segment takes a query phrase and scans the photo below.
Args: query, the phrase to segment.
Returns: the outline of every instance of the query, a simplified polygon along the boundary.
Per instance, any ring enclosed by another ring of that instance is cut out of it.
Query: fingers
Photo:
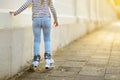
[[[11,16],[15,16],[15,13],[13,12],[9,12]]]
[[[57,27],[58,26],[58,22],[54,22],[54,26]]]

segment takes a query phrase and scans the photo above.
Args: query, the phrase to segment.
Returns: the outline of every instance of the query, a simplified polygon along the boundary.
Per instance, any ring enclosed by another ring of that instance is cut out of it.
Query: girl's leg
[[[51,35],[50,37],[51,33],[51,19],[49,18],[45,18],[44,17],[42,26],[43,30],[44,41],[45,47],[45,53],[51,54]]]
[[[48,69],[52,67],[53,67],[54,60],[51,58],[51,38],[50,40],[51,36],[50,38],[51,32],[51,19],[49,18],[44,18],[43,21],[43,26],[42,24],[44,38],[45,48],[45,54],[44,55],[46,63],[45,68]]]
[[[41,28],[39,20],[39,18],[35,18],[34,20],[33,18],[33,27],[34,41],[34,56],[40,55],[40,49],[41,35]]]
[[[34,54],[33,63],[32,63],[35,68],[39,65],[40,59],[40,49],[41,35],[41,30],[40,19],[38,18],[34,18],[33,21],[33,27],[34,41]]]

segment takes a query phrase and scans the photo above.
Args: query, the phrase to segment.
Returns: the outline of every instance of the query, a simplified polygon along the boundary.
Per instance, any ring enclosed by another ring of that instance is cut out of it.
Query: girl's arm
[[[32,4],[32,0],[27,0],[19,9],[14,12],[10,12],[11,15],[15,16],[19,14],[24,10],[31,4]]]
[[[58,26],[57,14],[53,4],[53,1],[51,0],[50,5],[50,9],[52,13],[54,20],[54,25],[57,26]]]

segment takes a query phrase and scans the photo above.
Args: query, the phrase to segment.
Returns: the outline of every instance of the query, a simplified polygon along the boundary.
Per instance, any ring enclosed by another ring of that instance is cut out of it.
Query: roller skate
[[[38,68],[40,61],[40,57],[41,59],[40,55],[37,55],[36,57],[35,55],[32,63],[32,69],[33,71],[37,71],[38,69]]]
[[[45,60],[45,69],[53,69],[54,67],[54,61],[51,56],[51,54],[46,53],[44,54]]]

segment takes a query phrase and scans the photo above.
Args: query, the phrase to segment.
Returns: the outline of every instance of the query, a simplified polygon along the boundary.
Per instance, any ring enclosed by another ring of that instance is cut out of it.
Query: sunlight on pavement
[[[117,22],[113,22],[112,25],[114,25],[120,27],[120,21],[115,21]]]

